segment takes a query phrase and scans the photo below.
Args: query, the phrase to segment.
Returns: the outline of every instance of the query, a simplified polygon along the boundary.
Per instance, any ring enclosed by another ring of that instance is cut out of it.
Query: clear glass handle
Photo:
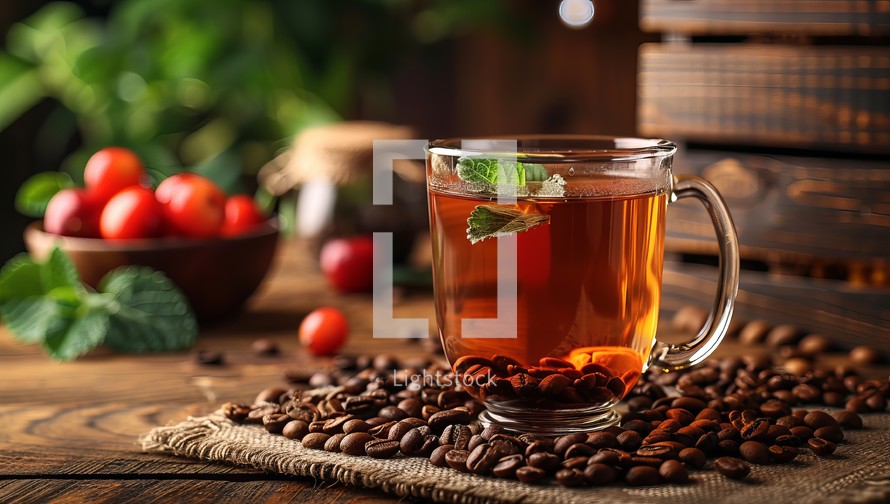
[[[673,179],[672,202],[682,198],[693,197],[701,201],[710,215],[717,237],[719,249],[719,273],[715,301],[711,312],[703,327],[693,340],[682,344],[671,344],[656,342],[652,354],[651,364],[666,370],[676,370],[697,364],[709,356],[721,342],[728,329],[739,284],[739,250],[736,231],[731,216],[723,199],[711,184],[699,177],[684,175],[676,175]]]

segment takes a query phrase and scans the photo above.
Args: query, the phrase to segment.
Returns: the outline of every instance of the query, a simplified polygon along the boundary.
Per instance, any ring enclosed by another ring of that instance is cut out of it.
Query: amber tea
[[[541,147],[527,148],[533,155],[509,157],[435,149],[435,143],[428,158],[428,183],[438,329],[446,355],[467,391],[488,406],[484,419],[509,427],[558,432],[604,427],[616,421],[611,407],[628,392],[648,365],[655,341],[661,289],[666,210],[671,189],[670,156],[655,157],[643,167],[638,159],[571,158]],[[517,313],[514,334],[463,334],[466,319],[498,319],[498,236],[516,236],[515,276]]]

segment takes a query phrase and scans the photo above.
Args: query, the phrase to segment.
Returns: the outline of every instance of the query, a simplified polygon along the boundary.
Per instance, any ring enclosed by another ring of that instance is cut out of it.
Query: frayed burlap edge
[[[530,486],[513,481],[477,476],[434,466],[424,459],[403,457],[381,460],[306,449],[298,442],[270,435],[258,426],[236,425],[217,412],[211,416],[192,418],[174,425],[156,428],[139,439],[146,452],[162,452],[193,459],[227,463],[284,475],[306,477],[380,490],[397,496],[460,504],[515,502],[556,504],[601,501],[652,503],[674,498],[687,504],[719,502],[749,504],[766,502],[890,502],[890,415],[869,415],[866,419],[867,430],[847,432],[850,443],[843,444],[835,457],[820,459],[807,453],[793,464],[785,466],[755,466],[749,481],[739,482],[728,480],[713,471],[694,472],[694,484],[634,488],[618,485],[596,488],[563,488],[556,485]]]

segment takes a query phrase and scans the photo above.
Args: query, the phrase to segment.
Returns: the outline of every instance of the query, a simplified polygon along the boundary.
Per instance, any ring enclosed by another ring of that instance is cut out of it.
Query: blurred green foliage
[[[237,190],[241,174],[252,175],[303,127],[339,119],[354,109],[356,101],[392,104],[390,77],[402,58],[420,48],[483,26],[504,28],[518,34],[520,22],[500,0],[123,0],[115,3],[107,18],[90,18],[74,3],[58,2],[49,4],[7,32],[6,51],[0,53],[0,131],[40,101],[50,97],[59,105],[35,139],[40,149],[63,152],[77,135],[82,147],[66,159],[63,168],[79,183],[86,158],[99,148],[111,144],[131,147],[142,156],[156,181],[186,165],[213,178],[229,192]]]

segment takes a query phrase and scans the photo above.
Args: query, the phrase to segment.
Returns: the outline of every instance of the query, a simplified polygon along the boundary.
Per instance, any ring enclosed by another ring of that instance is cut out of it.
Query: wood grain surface
[[[683,149],[674,161],[674,172],[698,175],[714,184],[730,207],[743,249],[742,258],[767,262],[771,267],[793,262],[808,269],[802,273],[819,277],[828,275],[827,271],[813,271],[820,268],[844,269],[830,276],[858,285],[890,285],[890,164],[885,161],[852,160],[691,149]],[[674,252],[716,254],[716,248],[709,219],[698,203],[684,201],[670,206],[667,249]]]
[[[339,307],[350,317],[354,334],[345,351],[356,353],[398,352],[402,356],[425,354],[419,342],[371,339],[370,299],[365,296],[336,297],[327,287],[317,268],[299,244],[290,241],[280,249],[277,264],[259,293],[251,301],[246,311],[233,319],[202,330],[196,348],[224,352],[225,366],[199,366],[188,352],[131,356],[112,354],[101,350],[70,363],[53,363],[35,347],[16,343],[5,328],[0,326],[0,456],[0,502],[122,502],[146,500],[166,502],[388,502],[396,500],[382,493],[320,482],[142,452],[137,437],[156,426],[211,412],[228,400],[250,402],[261,389],[271,386],[283,386],[282,373],[290,369],[323,369],[330,362],[312,358],[300,350],[295,333],[302,317],[321,303]],[[403,297],[395,306],[396,316],[431,316],[432,304],[428,295]],[[278,342],[283,352],[277,357],[259,357],[251,350],[251,343],[260,336]]]
[[[844,47],[753,44],[644,44],[640,50],[638,89],[638,125],[640,134],[735,144],[886,154],[890,153],[890,102],[886,99],[890,86],[890,55],[885,47]]]
[[[404,357],[425,355],[424,346],[415,341],[371,339],[371,300],[365,296],[337,297],[329,291],[313,263],[296,242],[285,242],[280,250],[278,263],[260,293],[252,300],[246,312],[225,323],[201,331],[197,348],[223,352],[227,363],[221,366],[196,365],[188,352],[135,356],[117,355],[99,351],[70,363],[53,363],[35,347],[14,342],[6,329],[0,326],[0,450],[0,502],[129,502],[134,501],[355,503],[396,501],[383,493],[303,478],[291,478],[244,469],[142,452],[137,437],[155,426],[209,413],[228,400],[250,402],[258,391],[269,386],[283,386],[282,373],[290,369],[321,369],[330,362],[309,357],[299,349],[295,331],[302,316],[322,303],[340,307],[347,313],[354,328],[346,350],[350,353],[392,353]],[[664,307],[669,312],[710,295],[709,273],[701,273],[697,283],[681,282],[682,288],[670,284],[677,278],[672,274],[666,275]],[[395,304],[395,316],[433,318],[433,305],[430,293],[403,293]],[[251,343],[260,336],[278,342],[283,352],[278,357],[258,357],[251,349]],[[762,349],[740,348],[737,342],[729,341],[717,351],[725,354]],[[670,333],[670,324],[663,324],[659,334],[674,341],[689,337]],[[760,314],[743,307],[738,315],[749,320]],[[777,324],[783,315],[772,310]],[[699,297],[689,295],[690,289],[698,289]]]
[[[723,34],[737,33],[747,35],[753,33],[792,33],[812,35],[872,35],[890,32],[890,1],[885,0],[676,0],[642,0],[640,6],[641,13],[640,28],[649,31],[702,34],[718,33]]]

